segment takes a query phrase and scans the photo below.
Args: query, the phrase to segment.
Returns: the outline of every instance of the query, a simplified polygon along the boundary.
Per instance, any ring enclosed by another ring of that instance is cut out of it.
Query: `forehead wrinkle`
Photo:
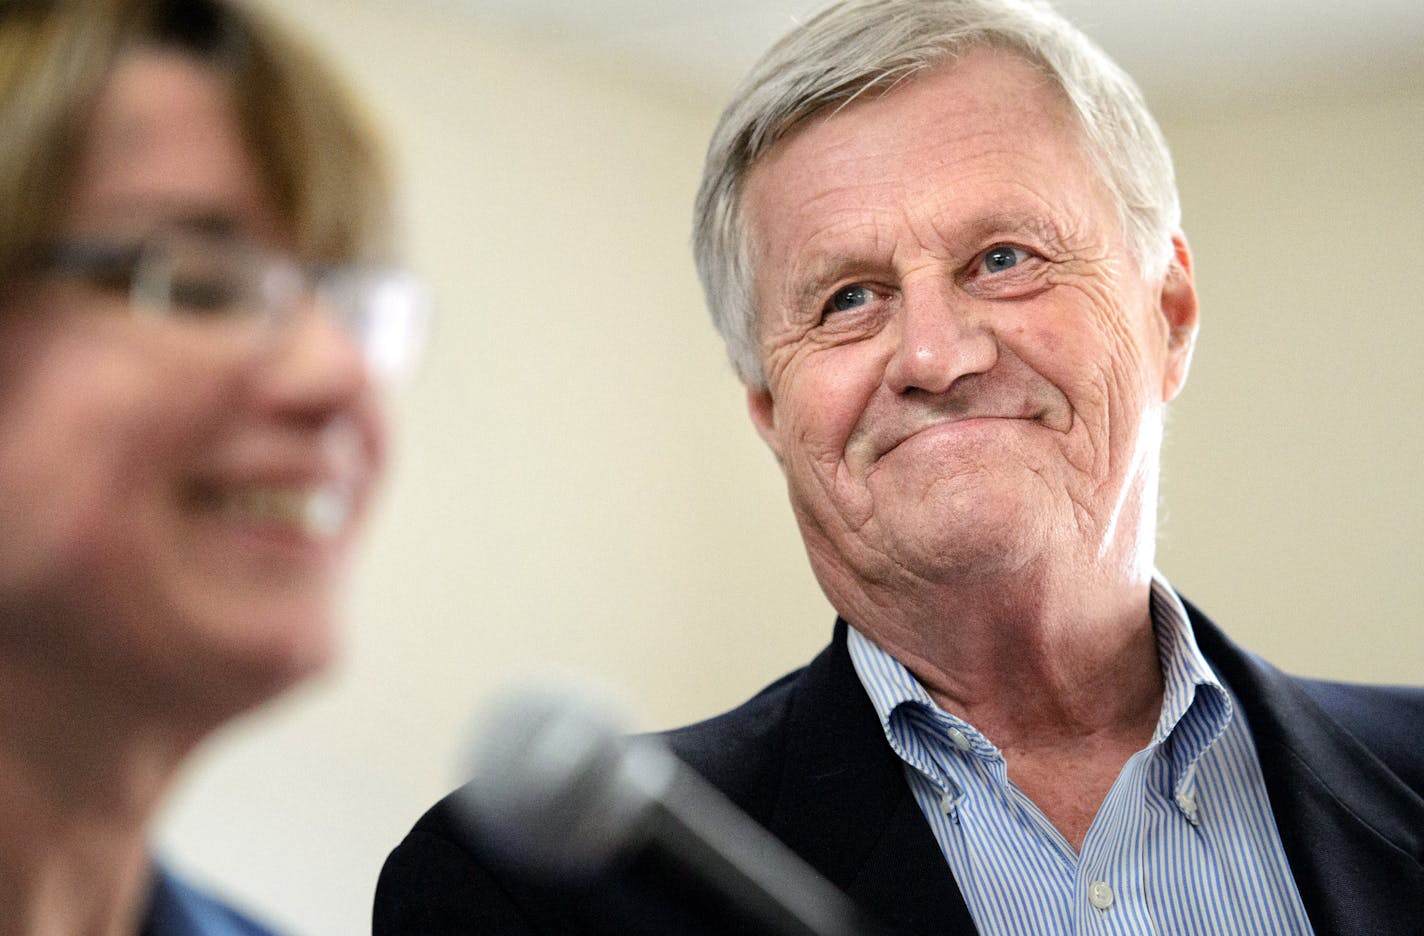
[[[925,220],[938,242],[960,249],[976,251],[995,238],[1027,237],[1034,245],[1066,252],[1074,252],[1109,239],[1120,225],[1106,194],[1086,189],[1081,196],[1046,200],[1035,185],[1035,172],[1019,171],[992,180],[992,185],[986,189],[967,184],[961,187],[970,194],[963,202],[952,196],[925,199],[933,208]]]
[[[819,303],[824,297],[820,294],[835,281],[846,276],[867,275],[890,265],[896,239],[888,231],[891,226],[884,215],[898,213],[895,209],[870,209],[854,206],[845,210],[835,222],[816,231],[800,246],[795,249],[795,260],[784,286],[789,298],[799,308],[810,302]]]
[[[978,251],[990,241],[1004,239],[1023,239],[1035,244],[1052,248],[1065,249],[1071,239],[1054,212],[1029,210],[1002,210],[991,207],[988,211],[968,216],[952,216],[949,210],[938,212],[930,222],[943,243],[968,251]]]

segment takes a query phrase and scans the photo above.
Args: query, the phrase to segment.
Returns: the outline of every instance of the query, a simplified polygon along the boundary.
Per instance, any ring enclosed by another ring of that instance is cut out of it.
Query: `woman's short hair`
[[[4,266],[55,236],[69,198],[92,106],[117,62],[137,49],[177,50],[214,69],[231,87],[237,122],[300,258],[316,264],[378,258],[389,249],[389,189],[379,148],[362,115],[336,77],[312,51],[237,0],[0,0],[0,177],[0,282],[9,275]]]

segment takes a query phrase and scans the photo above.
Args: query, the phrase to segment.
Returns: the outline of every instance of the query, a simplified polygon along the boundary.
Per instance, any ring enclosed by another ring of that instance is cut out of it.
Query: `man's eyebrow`
[[[949,222],[944,233],[944,243],[952,253],[974,254],[995,242],[1029,235],[1043,247],[1066,250],[1069,240],[1062,226],[1048,211],[1010,209],[992,210],[972,218],[956,218]],[[840,250],[826,253],[815,253],[802,259],[793,270],[786,288],[779,298],[790,302],[792,309],[820,309],[831,286],[841,279],[875,275],[873,268],[883,267],[864,256],[856,256]]]
[[[954,240],[969,249],[977,249],[985,241],[997,238],[1011,238],[1016,234],[1030,234],[1048,246],[1057,247],[1065,246],[1067,241],[1063,228],[1049,213],[1038,211],[1005,210],[990,212],[968,221],[958,223],[959,230],[954,234]]]
[[[866,262],[841,254],[828,255],[818,255],[809,259],[794,270],[794,280],[787,296],[794,302],[794,308],[801,309],[813,306],[819,309],[831,284],[845,276],[849,271],[865,268]]]

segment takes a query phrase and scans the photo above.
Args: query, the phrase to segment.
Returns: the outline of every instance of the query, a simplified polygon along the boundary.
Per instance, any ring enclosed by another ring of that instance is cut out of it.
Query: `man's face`
[[[1106,562],[1149,563],[1161,409],[1184,382],[1197,315],[1184,244],[1177,242],[1178,269],[1165,280],[1146,281],[1127,249],[1112,198],[1083,153],[1062,93],[1029,64],[1007,53],[982,48],[878,98],[863,100],[798,127],[760,160],[748,178],[742,207],[753,241],[759,344],[768,387],[748,389],[752,417],[787,474],[792,501],[817,573],[835,602],[846,581],[860,588],[912,578],[945,582],[1019,570],[1039,561]]]

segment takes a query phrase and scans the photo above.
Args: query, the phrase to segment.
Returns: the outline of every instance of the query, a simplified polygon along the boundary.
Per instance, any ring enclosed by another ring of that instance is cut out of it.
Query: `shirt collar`
[[[991,759],[998,758],[997,771],[1006,781],[1006,768],[993,745],[970,725],[938,707],[920,683],[901,663],[848,623],[847,643],[853,666],[879,718],[884,735],[890,747],[903,762],[929,780],[939,791],[946,815],[955,815],[965,785],[955,778],[964,767],[943,755],[945,741],[959,751],[973,751]]]
[[[1195,783],[1196,767],[1201,758],[1224,732],[1234,716],[1234,707],[1230,693],[1206,660],[1196,642],[1185,607],[1161,572],[1154,574],[1151,591],[1151,610],[1164,684],[1163,706],[1152,740],[1153,745],[1164,745],[1172,766],[1173,795],[1179,807],[1195,821]]]
[[[1233,715],[1231,697],[1198,648],[1184,605],[1161,572],[1154,572],[1150,592],[1150,610],[1164,683],[1163,705],[1151,744],[1155,746],[1166,744],[1173,767],[1174,791],[1183,810],[1193,801],[1194,767],[1205,752],[1225,730]],[[969,745],[955,744],[961,751],[991,757],[997,756],[997,749],[972,726],[939,708],[909,669],[848,623],[847,642],[853,666],[877,714],[888,742],[905,763],[933,779],[944,780],[925,747],[908,736],[933,724],[961,732]]]

